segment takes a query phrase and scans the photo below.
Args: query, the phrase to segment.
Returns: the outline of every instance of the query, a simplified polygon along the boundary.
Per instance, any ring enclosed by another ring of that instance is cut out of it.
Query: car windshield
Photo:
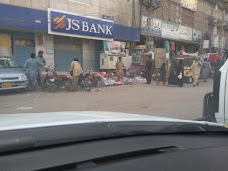
[[[16,68],[17,67],[13,60],[11,58],[5,57],[0,57],[0,68]]]
[[[0,138],[2,130],[48,126],[59,125],[112,122],[124,122],[139,125],[145,121],[152,125],[160,125],[153,132],[177,132],[180,125],[182,130],[182,125],[177,124],[177,129],[173,124],[166,126],[167,122],[179,123],[180,122],[193,124],[187,129],[197,130],[198,124],[228,127],[228,31],[228,11],[222,4],[222,0],[212,4],[207,0],[86,0],[47,0],[43,1],[21,0],[8,1],[2,0],[0,4]],[[109,129],[118,130],[119,125],[107,124]],[[139,127],[135,127],[141,132],[149,132]],[[130,133],[136,133],[135,129]]]

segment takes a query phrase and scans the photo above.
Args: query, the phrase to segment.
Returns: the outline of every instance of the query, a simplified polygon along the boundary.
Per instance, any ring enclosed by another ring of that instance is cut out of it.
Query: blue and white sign
[[[48,9],[48,16],[49,20],[48,33],[51,34],[75,37],[94,39],[103,40],[113,40],[114,26],[114,22],[109,20],[93,18],[94,17],[87,17],[67,12],[60,11],[58,10]]]

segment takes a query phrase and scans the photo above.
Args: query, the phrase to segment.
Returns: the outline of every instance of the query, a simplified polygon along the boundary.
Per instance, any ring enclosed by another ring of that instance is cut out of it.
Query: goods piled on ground
[[[122,80],[118,81],[114,75],[115,74],[111,73],[107,74],[106,72],[93,72],[95,73],[91,73],[92,78],[91,82],[94,84],[92,85],[97,87],[108,86],[121,85],[138,84],[144,84],[146,83],[146,79],[141,76],[133,77],[124,77]]]

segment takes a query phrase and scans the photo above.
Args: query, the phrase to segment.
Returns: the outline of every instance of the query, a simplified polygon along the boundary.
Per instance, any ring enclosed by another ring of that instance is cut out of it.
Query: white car
[[[163,170],[188,171],[197,170],[227,170],[228,145],[227,130],[221,124],[215,123],[182,120],[140,115],[132,114],[104,112],[83,112],[64,112],[42,113],[12,114],[0,114],[0,170],[9,171],[30,171],[34,170],[47,171],[124,171],[140,171]]]
[[[9,57],[0,57],[0,90],[4,90],[19,89],[26,89],[28,85],[28,81],[27,77],[23,71],[19,68],[18,67],[13,60]]]

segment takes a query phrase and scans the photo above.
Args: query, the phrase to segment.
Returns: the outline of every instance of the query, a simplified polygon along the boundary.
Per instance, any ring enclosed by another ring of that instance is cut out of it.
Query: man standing
[[[43,51],[39,51],[38,54],[37,60],[41,63],[43,63],[43,66],[40,66],[38,69],[38,74],[37,81],[39,86],[41,87],[42,85],[41,76],[41,72],[44,71],[44,65],[46,65],[46,61],[43,56]]]
[[[193,61],[191,68],[193,71],[193,77],[194,79],[193,86],[199,85],[199,81],[198,81],[200,74],[202,64],[197,56]]]
[[[79,61],[76,57],[73,62],[72,60],[71,67],[71,73],[72,71],[73,80],[74,90],[77,91],[78,85],[78,78],[81,73],[83,73],[83,71],[79,62],[77,61]]]
[[[118,60],[117,59],[116,68],[117,79],[118,81],[121,80],[123,78],[124,74],[123,68],[125,68],[125,67],[121,58],[120,56]]]
[[[146,62],[146,66],[145,70],[146,72],[146,76],[147,84],[151,84],[151,81],[152,77],[151,79],[152,75],[152,59],[151,58],[153,57],[149,56],[148,57],[148,61]]]
[[[29,88],[31,91],[35,91],[37,87],[37,80],[38,72],[38,68],[44,65],[43,63],[36,59],[35,58],[35,54],[33,53],[31,53],[30,57],[32,58],[28,59],[27,59],[24,65],[24,69],[26,70],[26,74],[28,78],[29,82]]]
[[[205,58],[204,61],[203,66],[202,64],[203,72],[204,82],[206,82],[208,77],[210,74],[211,66],[209,62],[208,63],[207,58]]]

